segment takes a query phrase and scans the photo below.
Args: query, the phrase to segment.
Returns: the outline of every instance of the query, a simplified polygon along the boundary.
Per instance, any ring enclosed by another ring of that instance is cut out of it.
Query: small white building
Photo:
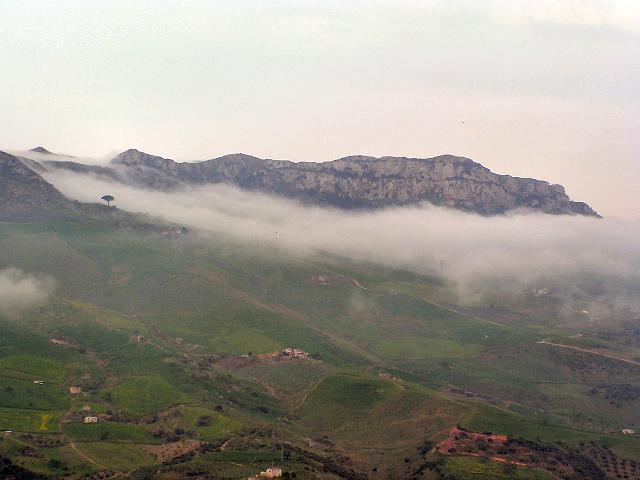
[[[69,389],[69,393],[73,395],[76,395],[81,393],[82,391],[81,387],[74,386],[70,386]]]
[[[34,385],[35,384],[42,385],[44,384],[44,381],[42,380],[33,380]]]
[[[98,417],[96,416],[85,416],[83,420],[83,423],[86,424],[91,424],[98,423]]]
[[[282,468],[272,467],[271,468],[267,468],[265,471],[261,471],[259,475],[264,478],[274,478],[281,477],[282,475]]]
[[[300,349],[290,347],[285,349],[281,352],[282,357],[283,356],[298,359],[309,359],[310,355],[306,352]]]
[[[632,429],[628,428],[625,428],[621,430],[622,434],[627,435],[634,435],[635,433],[636,432]]]

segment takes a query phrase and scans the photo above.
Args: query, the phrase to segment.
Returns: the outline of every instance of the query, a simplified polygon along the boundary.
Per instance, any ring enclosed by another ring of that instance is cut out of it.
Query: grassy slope
[[[592,402],[588,395],[590,384],[605,378],[629,382],[635,372],[608,361],[595,373],[587,374],[575,368],[576,356],[534,344],[542,332],[520,326],[503,327],[440,307],[453,299],[437,279],[322,255],[303,260],[263,246],[241,245],[219,236],[204,243],[187,239],[174,240],[97,225],[0,225],[0,268],[11,266],[56,278],[58,292],[47,307],[34,309],[12,322],[0,321],[0,427],[14,430],[54,432],[64,412],[76,412],[81,404],[91,403],[97,411],[114,411],[127,421],[150,420],[144,427],[115,422],[92,426],[79,425],[77,416],[67,416],[64,432],[71,438],[87,442],[88,452],[105,464],[125,469],[152,461],[146,453],[136,450],[110,464],[111,457],[122,455],[117,442],[149,443],[164,441],[150,435],[161,428],[195,430],[206,439],[222,438],[249,425],[282,427],[281,435],[299,443],[302,438],[328,435],[338,448],[366,466],[377,463],[377,451],[384,450],[392,468],[414,453],[426,438],[436,442],[456,423],[552,441],[605,441],[622,454],[638,458],[638,441],[600,432],[634,422],[637,403],[618,408]],[[208,351],[219,356],[269,352],[291,345],[320,354],[323,363],[307,367],[297,364],[275,366],[252,365],[230,372],[197,367],[200,354]],[[328,270],[355,277],[368,291],[348,282],[321,287],[308,281],[311,275],[326,274]],[[66,386],[85,381],[87,395],[75,402],[67,393]],[[182,403],[175,417],[153,420],[153,414]],[[69,338],[77,348],[54,346],[46,341],[53,336]],[[474,397],[442,397],[452,385],[464,389]],[[382,381],[375,372],[392,371],[403,382]],[[196,420],[204,415],[214,418],[212,425],[199,427]],[[478,395],[489,395],[498,408],[484,406]],[[130,336],[143,333],[150,342],[138,345]],[[94,442],[106,433],[107,448]],[[45,386],[29,383],[36,377],[46,380]],[[214,405],[223,405],[225,414],[213,411]],[[288,416],[286,427],[276,419]]]

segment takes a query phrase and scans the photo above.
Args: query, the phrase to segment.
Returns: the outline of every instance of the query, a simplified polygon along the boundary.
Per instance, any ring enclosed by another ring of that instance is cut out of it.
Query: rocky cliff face
[[[517,208],[533,209],[552,214],[570,214],[597,215],[587,204],[573,201],[566,195],[563,187],[543,181],[495,174],[478,163],[466,158],[447,155],[424,159],[417,158],[352,156],[325,163],[295,162],[262,159],[242,154],[229,155],[207,161],[191,163],[181,163],[129,149],[113,159],[109,168],[80,166],[71,162],[66,164],[47,162],[47,166],[56,168],[87,169],[97,174],[141,187],[167,191],[193,185],[228,183],[247,189],[270,193],[300,200],[307,203],[326,205],[349,209],[358,208],[374,208],[414,204],[425,202],[488,215],[499,214]]]

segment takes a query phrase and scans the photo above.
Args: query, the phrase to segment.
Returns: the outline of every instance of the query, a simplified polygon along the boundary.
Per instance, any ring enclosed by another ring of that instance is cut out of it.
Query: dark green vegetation
[[[605,447],[620,463],[640,461],[640,438],[620,434],[621,427],[640,427],[639,365],[596,354],[603,353],[629,360],[640,356],[637,326],[629,318],[604,327],[592,322],[561,328],[552,298],[505,297],[497,288],[474,308],[460,307],[452,290],[440,279],[323,254],[301,257],[263,245],[245,244],[219,234],[204,238],[160,228],[124,228],[113,223],[60,223],[0,224],[0,270],[10,267],[56,280],[56,291],[47,301],[23,310],[0,314],[0,429],[13,431],[0,437],[0,455],[7,460],[6,467],[53,476],[82,475],[105,469],[133,473],[131,478],[248,477],[276,463],[299,478],[489,478],[548,479],[544,465],[514,467],[470,456],[433,454],[429,451],[459,423],[470,430],[502,433],[569,451]],[[267,355],[291,346],[310,353],[314,359],[284,359]],[[583,351],[536,343],[543,340],[593,351]],[[85,416],[98,416],[98,424],[82,424]]]

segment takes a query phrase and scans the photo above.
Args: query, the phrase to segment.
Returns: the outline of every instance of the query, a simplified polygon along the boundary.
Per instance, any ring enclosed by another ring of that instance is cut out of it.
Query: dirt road
[[[574,350],[590,354],[604,357],[635,365],[640,367],[640,362],[635,361],[628,359],[607,354],[595,351],[572,346],[554,343],[546,340],[542,340],[535,343],[548,345],[557,347],[562,348]]]

